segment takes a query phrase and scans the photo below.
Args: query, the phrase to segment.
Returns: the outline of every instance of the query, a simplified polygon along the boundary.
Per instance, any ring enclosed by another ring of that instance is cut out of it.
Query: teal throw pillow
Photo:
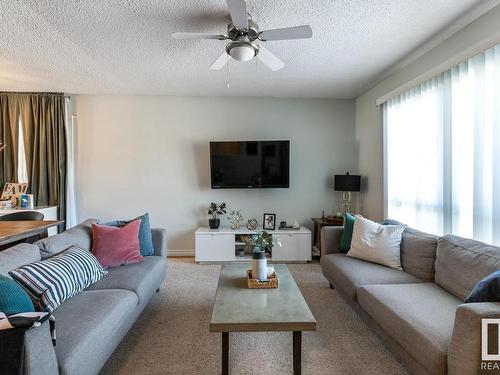
[[[8,316],[15,314],[27,312],[34,312],[34,306],[30,298],[23,288],[18,283],[12,279],[2,275],[0,275],[0,312],[4,313]]]
[[[119,227],[122,227],[136,220],[140,220],[141,222],[139,230],[139,236],[140,250],[141,256],[150,256],[154,254],[154,251],[152,238],[151,227],[149,219],[149,214],[147,213],[143,215],[131,220],[119,220],[101,223],[104,225]]]
[[[339,247],[339,251],[343,253],[347,253],[349,251],[353,233],[355,218],[355,216],[349,213],[345,214],[344,224],[344,228],[341,237]]]

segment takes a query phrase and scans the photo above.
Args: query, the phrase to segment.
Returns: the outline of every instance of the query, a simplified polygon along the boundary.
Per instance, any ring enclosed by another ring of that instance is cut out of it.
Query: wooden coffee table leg
[[[222,375],[229,375],[229,332],[222,332]]]
[[[293,334],[293,366],[294,374],[296,375],[300,375],[301,373],[301,362],[302,332],[300,331],[294,331]]]

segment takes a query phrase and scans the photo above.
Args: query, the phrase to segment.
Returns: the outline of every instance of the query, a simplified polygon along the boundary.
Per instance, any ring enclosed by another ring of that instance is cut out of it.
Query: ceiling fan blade
[[[201,33],[181,32],[173,32],[172,34],[172,38],[175,39],[208,39],[225,40],[226,36],[222,35],[212,34]]]
[[[237,28],[241,30],[248,28],[248,17],[246,4],[246,0],[226,0],[230,13],[233,25]]]
[[[259,39],[263,41],[284,40],[296,39],[311,38],[312,36],[312,28],[308,25],[302,25],[304,26],[299,26],[284,28],[268,30],[263,31],[259,33]]]
[[[223,68],[227,64],[230,57],[225,51],[221,56],[216,59],[215,61],[210,67],[211,70],[219,70]]]
[[[257,56],[267,67],[273,71],[277,71],[284,67],[284,63],[268,50],[265,48],[261,46],[259,46],[259,51],[257,55]]]

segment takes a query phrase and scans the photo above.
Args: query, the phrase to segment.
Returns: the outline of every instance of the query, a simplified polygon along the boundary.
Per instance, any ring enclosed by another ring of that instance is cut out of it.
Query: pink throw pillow
[[[140,246],[138,234],[141,222],[140,220],[136,220],[122,227],[114,227],[92,223],[93,245],[92,252],[99,262],[105,268],[109,268],[139,262],[144,259],[140,254]]]

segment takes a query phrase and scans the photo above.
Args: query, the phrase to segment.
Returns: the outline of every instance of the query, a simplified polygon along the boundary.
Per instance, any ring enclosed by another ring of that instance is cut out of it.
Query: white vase
[[[267,259],[265,255],[265,252],[259,252],[261,251],[257,252],[254,252],[252,258],[252,278],[259,280],[268,280],[267,274],[268,272],[267,263]]]

